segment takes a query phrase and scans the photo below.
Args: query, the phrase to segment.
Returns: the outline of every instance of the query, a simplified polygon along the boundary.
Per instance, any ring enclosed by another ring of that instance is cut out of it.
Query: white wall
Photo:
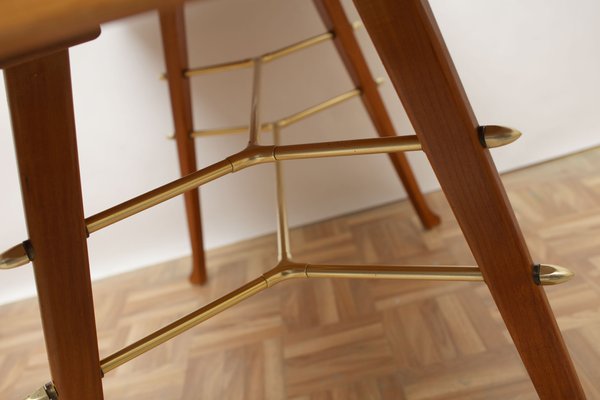
[[[600,123],[596,113],[600,98],[600,56],[598,48],[600,2],[588,0],[575,3],[556,0],[516,1],[432,0],[432,6],[480,123],[514,126],[524,131],[524,138],[507,148],[494,150],[494,157],[502,172],[600,144]],[[166,84],[156,79],[164,68],[156,13],[152,13],[105,25],[99,39],[72,49],[73,82],[86,216],[90,215],[178,177],[174,143],[164,139],[172,127]],[[191,65],[211,64],[259,54],[322,32],[323,27],[310,1],[242,0],[220,0],[188,4],[187,15]],[[291,224],[298,225],[399,199],[405,196],[384,156],[366,156],[361,158],[290,162],[285,166]],[[182,200],[176,199],[92,235],[89,242],[93,278],[98,278],[189,254]],[[202,189],[205,241],[209,249],[275,230],[273,166],[259,166],[211,183]],[[332,45],[324,44],[264,67],[264,117],[268,121],[350,89],[350,83]],[[240,71],[193,79],[196,127],[213,127],[242,124],[248,121],[251,71]],[[0,250],[27,238],[24,221],[6,101],[0,99]],[[372,137],[375,133],[358,99],[352,101],[290,128],[283,134],[286,143],[342,138]],[[34,295],[31,265],[17,270],[0,272],[0,303]],[[197,143],[200,165],[207,165],[243,147],[246,136],[201,139]],[[399,133],[413,132],[390,84],[380,88]],[[423,189],[429,192],[439,187],[423,155],[411,153],[410,158]],[[364,30],[357,33],[376,76],[385,75]],[[356,13],[347,1],[349,14],[355,19]]]

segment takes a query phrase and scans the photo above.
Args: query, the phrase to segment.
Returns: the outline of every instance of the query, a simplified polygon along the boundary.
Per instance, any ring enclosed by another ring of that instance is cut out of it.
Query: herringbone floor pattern
[[[104,378],[107,399],[368,399],[533,399],[537,398],[484,283],[436,283],[387,281],[313,280],[286,282],[251,299],[111,373]],[[600,148],[508,174],[503,178],[535,260],[571,267],[578,275],[566,285],[548,288],[547,292],[589,398],[600,399],[600,195]],[[179,260],[98,282],[94,286],[101,355],[106,355],[255,277],[275,263],[275,238],[264,237],[209,252],[210,284],[197,288],[187,284],[188,260]],[[444,219],[441,227],[424,233],[408,202],[401,202],[296,229],[291,236],[296,260],[356,263],[473,263],[468,248],[441,192],[428,195],[428,200]],[[18,399],[49,379],[36,301],[32,300],[0,307],[0,399]]]

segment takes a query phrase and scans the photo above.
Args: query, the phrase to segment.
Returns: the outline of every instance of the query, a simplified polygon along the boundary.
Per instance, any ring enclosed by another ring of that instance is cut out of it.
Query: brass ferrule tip
[[[501,147],[502,146],[507,145],[515,141],[521,137],[522,133],[515,129],[507,127],[494,125],[488,125],[486,126],[481,126],[479,129],[480,140],[483,146],[489,148]]]
[[[546,285],[555,285],[567,282],[574,276],[574,273],[568,269],[557,265],[545,264],[539,264],[534,267],[534,279],[537,284]]]
[[[0,269],[11,269],[28,264],[30,261],[24,242],[20,244],[15,246],[4,252],[0,256]]]

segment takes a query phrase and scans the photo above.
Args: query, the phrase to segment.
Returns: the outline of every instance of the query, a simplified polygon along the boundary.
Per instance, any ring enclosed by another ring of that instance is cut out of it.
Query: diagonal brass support
[[[382,152],[420,150],[420,145],[414,136],[368,139],[283,146],[279,144],[280,138],[280,126],[276,125],[274,129],[274,146],[261,146],[251,142],[249,147],[221,162],[176,181],[91,217],[86,220],[88,230],[92,232],[176,195],[195,185],[200,185],[228,173],[237,171],[252,165],[267,162],[275,162],[276,173],[278,224],[278,264],[272,269],[252,281],[101,360],[100,367],[103,375],[114,369],[262,291],[286,280],[294,278],[337,278],[460,281],[483,281],[482,273],[477,266],[448,266],[415,265],[409,266],[387,265],[340,265],[297,263],[291,260],[289,233],[284,197],[281,160],[377,153]],[[534,267],[533,276],[535,282],[544,285],[552,285],[568,281],[574,274],[567,269],[556,265],[541,264]],[[502,127],[490,126],[485,128],[485,143],[492,147],[510,143],[520,136],[519,132]],[[21,257],[17,246],[8,253],[13,259],[5,261],[5,265],[14,265],[17,258]],[[44,387],[34,394],[42,397],[28,397],[28,399],[53,400]],[[3,262],[7,257],[2,255]]]
[[[250,145],[244,150],[218,163],[91,217],[85,220],[90,233],[221,176],[261,163],[275,162],[277,191],[279,261],[275,267],[254,280],[115,353],[102,360],[100,367],[103,374],[108,372],[252,296],[280,282],[294,278],[337,278],[464,281],[484,281],[481,272],[477,266],[432,266],[422,265],[404,266],[382,265],[338,265],[298,263],[291,260],[289,234],[283,189],[283,179],[280,161],[295,159],[420,150],[421,146],[415,136],[406,136],[293,145],[279,145],[279,125],[274,127],[274,146],[260,146],[250,138]],[[543,285],[561,283],[570,279],[574,274],[562,267],[543,264],[534,267],[533,276],[535,282]],[[487,147],[494,147],[512,142],[520,136],[520,132],[503,127],[489,126],[479,131],[484,133],[483,140]],[[5,265],[15,265],[14,258],[23,256],[13,248],[10,254],[13,259],[2,256]],[[255,118],[254,126],[258,127],[258,108],[252,112]]]
[[[184,72],[185,76],[190,77],[207,74],[221,72],[230,71],[252,67],[257,60],[266,63],[273,61],[296,52],[331,40],[334,36],[334,34],[330,32],[326,32],[271,52],[269,52],[257,57],[201,67],[192,68]]]
[[[256,59],[254,63],[253,86],[251,104],[250,126],[249,133],[249,144],[250,146],[258,144],[258,137],[262,126],[260,120],[260,103],[262,62],[261,59]]]
[[[100,361],[102,373],[106,373],[131,360],[225,310],[254,295],[280,282],[294,278],[340,278],[373,279],[423,280],[454,281],[484,281],[478,266],[424,266],[360,265],[337,265],[296,263],[288,260],[283,260],[274,268],[253,281],[193,312]],[[562,275],[563,282],[569,279],[573,274],[563,268],[550,265],[541,265],[542,274],[538,278],[543,285],[551,281],[556,282],[556,275]]]
[[[400,145],[404,151],[418,150],[422,147],[414,137],[393,137],[388,141],[367,139],[350,141],[280,146],[280,124],[273,124],[273,136],[272,159],[268,151],[253,153],[260,148],[269,149],[258,145],[252,140],[256,138],[258,116],[253,109],[254,132],[250,131],[250,146],[245,151],[255,155],[243,155],[244,151],[230,158],[234,171],[244,168],[250,163],[261,163],[264,158],[275,162],[277,205],[277,222],[278,264],[260,277],[117,352],[100,361],[103,375],[125,363],[252,296],[283,281],[294,278],[338,278],[467,281],[483,281],[483,277],[478,267],[466,266],[401,266],[379,265],[335,265],[299,263],[292,261],[289,229],[284,194],[282,160],[383,152],[389,150],[388,145]],[[570,279],[572,273],[564,268],[556,266],[542,265],[534,268],[534,280],[542,284],[553,284]],[[489,135],[489,146],[496,146],[512,142],[520,136],[520,132],[501,127],[492,126],[479,131],[485,133],[483,140],[487,147],[486,135]]]
[[[257,60],[267,63],[322,43],[332,40],[335,36],[333,32],[326,32],[298,42],[264,54],[255,58],[251,58],[207,66],[188,69],[184,74],[188,77],[213,73],[237,70],[252,67]],[[355,30],[363,27],[362,21],[356,21],[351,24]],[[163,74],[160,79],[165,79],[167,75]]]
[[[86,219],[86,227],[90,234],[156,205],[228,174],[259,164],[285,160],[373,154],[396,152],[401,151],[416,151],[421,150],[421,145],[415,135],[351,140],[292,145],[270,146],[253,145],[225,159],[184,177],[176,180],[101,212]],[[485,140],[489,147],[496,147],[511,143],[520,137],[521,133],[516,130],[499,126],[487,126],[485,130]],[[23,245],[17,245],[0,255],[0,269],[9,269],[24,265],[30,261],[28,253]]]
[[[318,113],[356,97],[360,96],[363,92],[359,89],[353,89],[324,101],[301,111],[282,118],[274,122],[263,123],[259,131],[264,132],[272,131],[275,125],[278,125],[282,128],[289,126]],[[239,134],[248,132],[250,128],[242,125],[238,126],[222,128],[196,130],[189,135],[194,138],[210,136],[215,136],[231,134]],[[383,78],[377,78],[376,81],[379,85],[383,82]],[[174,135],[170,135],[168,139],[174,139]]]

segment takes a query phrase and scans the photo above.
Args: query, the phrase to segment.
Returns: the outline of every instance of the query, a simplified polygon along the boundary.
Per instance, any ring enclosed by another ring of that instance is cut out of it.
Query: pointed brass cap
[[[25,265],[29,263],[30,259],[25,248],[24,243],[18,245],[11,248],[0,255],[0,269],[10,269]]]
[[[515,129],[507,127],[494,125],[489,125],[480,127],[480,137],[485,147],[490,148],[500,147],[511,143],[515,141],[522,136],[521,132]]]
[[[555,285],[563,283],[569,281],[574,275],[574,273],[568,269],[560,266],[548,264],[540,264],[538,269],[539,277],[539,282],[543,285]]]

